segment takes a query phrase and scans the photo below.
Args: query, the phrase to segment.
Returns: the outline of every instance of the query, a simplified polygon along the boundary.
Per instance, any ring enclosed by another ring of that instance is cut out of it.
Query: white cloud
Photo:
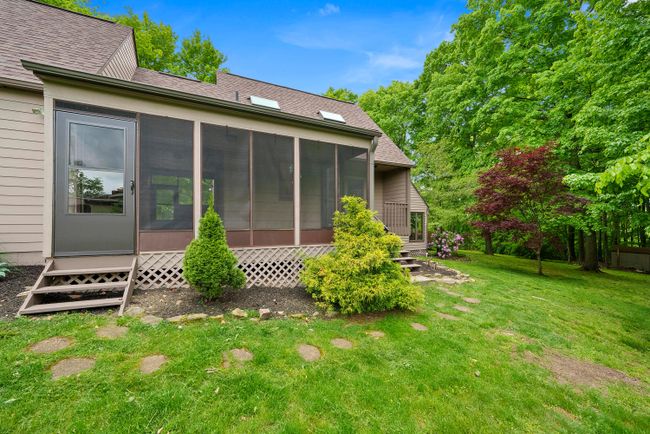
[[[418,58],[413,57],[396,53],[369,53],[369,62],[371,67],[379,67],[385,69],[412,69],[422,67],[422,60]]]
[[[322,16],[326,16],[340,13],[340,7],[337,5],[330,3],[326,3],[323,8],[320,8],[318,12]]]

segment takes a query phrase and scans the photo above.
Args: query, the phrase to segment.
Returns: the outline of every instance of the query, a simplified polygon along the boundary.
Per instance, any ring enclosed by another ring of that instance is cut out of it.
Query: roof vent
[[[252,95],[250,96],[251,104],[258,106],[280,110],[280,108],[279,103],[275,100],[265,98],[257,96]]]
[[[323,118],[323,119],[328,120],[344,123],[346,122],[342,115],[335,113],[322,110],[318,111]]]

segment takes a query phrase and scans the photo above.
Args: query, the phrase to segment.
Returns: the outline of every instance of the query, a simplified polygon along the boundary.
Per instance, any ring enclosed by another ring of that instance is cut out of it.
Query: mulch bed
[[[440,267],[435,261],[429,260],[430,261],[422,260],[418,260],[414,261],[421,266],[417,273],[426,274],[432,274],[437,273],[441,275],[446,276],[455,277],[457,274],[456,270],[450,269],[445,266]]]
[[[42,266],[21,266],[19,267],[12,267],[6,278],[0,281],[0,320],[4,320],[13,319],[24,301],[24,297],[17,297],[18,294],[25,291],[35,283],[43,268]]]
[[[259,287],[236,290],[226,290],[219,299],[212,301],[207,301],[202,298],[199,293],[191,289],[170,289],[136,290],[131,299],[131,305],[141,306],[148,314],[164,317],[169,317],[194,313],[204,313],[210,315],[216,315],[229,312],[236,308],[247,310],[256,310],[262,308],[267,308],[274,312],[282,311],[287,314],[300,313],[310,315],[319,310],[315,305],[313,300],[303,288],[266,288]]]

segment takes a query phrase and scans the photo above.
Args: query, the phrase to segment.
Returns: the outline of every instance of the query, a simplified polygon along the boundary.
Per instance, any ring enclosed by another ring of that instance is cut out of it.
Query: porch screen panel
[[[253,230],[289,230],[294,228],[293,166],[293,138],[284,136],[254,132],[253,137]]]
[[[335,175],[335,156],[336,146],[332,144],[308,140],[300,140],[300,169],[301,195],[300,206],[301,230],[326,229],[332,229],[332,219],[336,206]]]
[[[367,200],[368,182],[368,152],[366,149],[347,146],[338,146],[339,189],[339,198],[348,195],[361,197]]]
[[[250,210],[249,131],[214,125],[202,124],[202,211],[207,209],[209,196],[212,192],[214,199],[215,209],[222,219],[227,230],[248,230],[250,225]]]
[[[193,224],[193,122],[178,119],[148,115],[142,115],[140,121],[140,230],[192,230]]]

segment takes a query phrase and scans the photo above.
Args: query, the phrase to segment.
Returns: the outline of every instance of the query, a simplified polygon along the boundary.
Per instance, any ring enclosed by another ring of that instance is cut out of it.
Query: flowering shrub
[[[442,228],[438,228],[431,238],[436,249],[436,256],[440,258],[448,258],[455,252],[457,252],[460,247],[464,242],[464,238],[459,234],[454,234],[450,232],[442,230]]]

